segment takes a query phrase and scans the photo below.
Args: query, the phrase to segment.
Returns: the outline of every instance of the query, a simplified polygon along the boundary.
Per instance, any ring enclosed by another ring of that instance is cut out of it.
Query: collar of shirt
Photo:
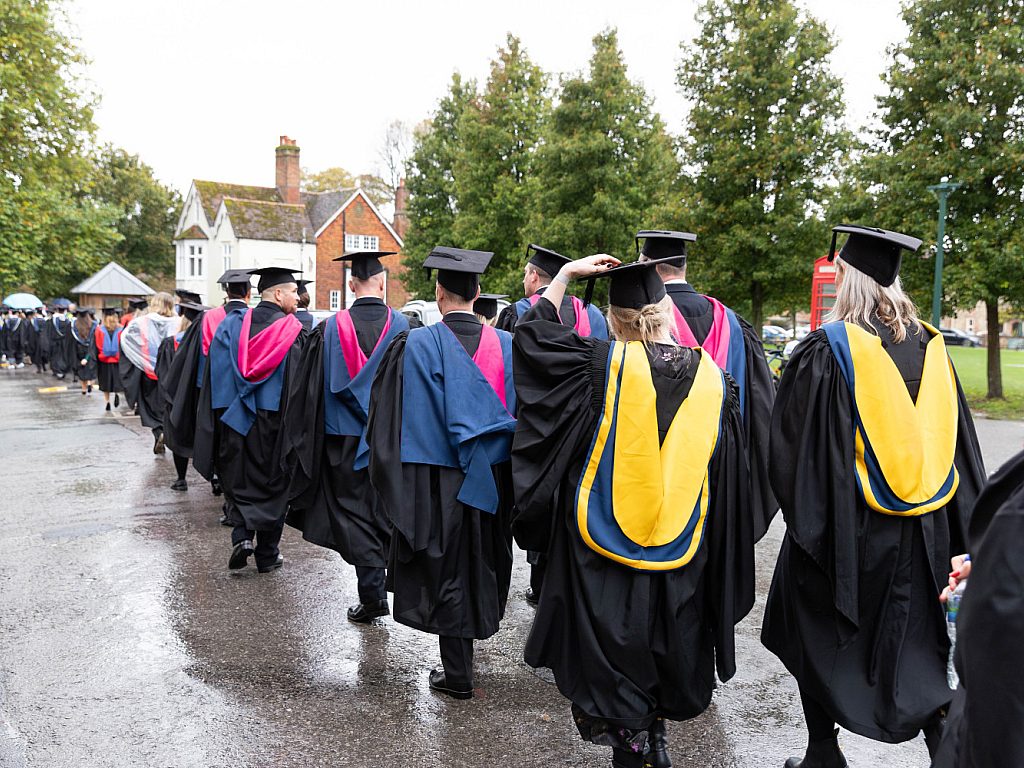
[[[364,297],[356,298],[352,305],[352,306],[359,305],[367,305],[371,304],[378,305],[383,305],[384,301],[378,297],[370,296]]]
[[[672,285],[688,285],[688,282],[684,279],[673,279],[664,281],[665,286]]]
[[[476,321],[477,319],[473,312],[464,310],[454,310],[443,315],[444,319],[462,320],[469,319]]]

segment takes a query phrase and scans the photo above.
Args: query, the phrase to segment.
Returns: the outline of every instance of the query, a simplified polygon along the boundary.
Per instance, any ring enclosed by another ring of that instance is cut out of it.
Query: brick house
[[[227,269],[281,266],[301,272],[305,278],[315,281],[311,298],[311,309],[338,309],[346,306],[346,274],[342,265],[332,260],[347,250],[402,250],[403,242],[399,231],[404,230],[406,193],[403,184],[397,192],[395,222],[388,222],[360,187],[312,193],[301,191],[300,151],[295,141],[283,135],[275,152],[275,187],[260,187],[194,179],[187,194],[174,236],[177,287],[199,293],[206,304],[219,305],[225,297],[215,279]],[[407,295],[399,279],[401,272],[400,255],[383,260],[388,271],[388,303],[397,307],[405,303]]]

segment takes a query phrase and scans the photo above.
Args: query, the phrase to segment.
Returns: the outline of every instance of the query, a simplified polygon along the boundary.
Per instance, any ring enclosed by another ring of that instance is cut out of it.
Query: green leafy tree
[[[489,77],[482,93],[468,103],[462,114],[459,127],[459,146],[455,166],[455,190],[458,203],[453,232],[455,246],[490,251],[495,254],[483,283],[486,289],[508,292],[517,284],[524,253],[524,230],[530,215],[530,191],[528,185],[542,128],[550,110],[550,101],[546,92],[547,76],[529,57],[518,38],[508,34],[505,45],[492,62]]]
[[[315,173],[303,168],[301,176],[300,186],[303,192],[319,193],[356,187],[356,177],[343,168],[339,167],[331,167]]]
[[[894,63],[885,77],[890,91],[878,101],[884,128],[876,135],[873,150],[858,168],[860,187],[870,190],[878,225],[912,233],[926,240],[925,257],[934,252],[937,202],[927,188],[948,176],[964,186],[950,195],[946,232],[945,307],[969,307],[985,302],[988,330],[988,397],[1003,397],[999,341],[1001,304],[1024,305],[1024,70],[1024,4],[1018,0],[918,0],[907,5],[902,15],[910,31],[907,40],[894,49]],[[930,258],[906,258],[903,273],[920,306],[929,307],[935,262]]]
[[[414,130],[411,155],[406,167],[406,184],[409,194],[407,209],[409,228],[404,241],[403,263],[406,267],[401,279],[412,296],[427,298],[432,297],[433,283],[426,279],[421,264],[434,246],[455,244],[454,227],[457,210],[455,182],[456,157],[459,151],[459,128],[463,112],[476,91],[475,81],[465,81],[456,73],[452,77],[448,92],[440,101],[432,118]]]
[[[849,134],[840,124],[844,112],[840,80],[829,70],[828,58],[834,47],[827,29],[816,19],[798,9],[791,0],[707,0],[697,13],[702,33],[685,47],[677,78],[684,94],[692,103],[684,149],[685,162],[692,175],[691,214],[679,223],[698,233],[691,270],[701,286],[729,303],[749,310],[751,322],[758,328],[766,311],[808,304],[813,260],[827,248],[827,227],[820,217],[832,184],[849,145]]]
[[[573,258],[602,252],[626,258],[633,252],[635,231],[667,223],[664,219],[680,169],[671,139],[643,87],[630,81],[615,30],[607,30],[594,37],[589,72],[563,79],[558,100],[537,153],[536,172],[531,184],[534,209],[529,230],[530,239]]]
[[[111,206],[118,211],[116,229],[122,238],[113,250],[112,258],[144,280],[166,281],[174,276],[174,251],[172,239],[180,211],[181,201],[179,194],[157,180],[149,166],[141,162],[138,156],[109,145],[102,148],[97,159],[96,175],[89,195],[94,199]]]

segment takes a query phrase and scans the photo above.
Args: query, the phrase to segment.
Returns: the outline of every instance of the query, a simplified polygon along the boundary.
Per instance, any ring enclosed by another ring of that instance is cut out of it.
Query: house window
[[[355,294],[349,289],[349,283],[352,276],[350,267],[345,267],[345,278],[344,282],[345,286],[345,307],[351,307],[356,298]],[[386,269],[383,274],[385,279],[385,290],[384,301],[387,302],[388,281],[387,283],[388,273]]]
[[[188,272],[190,277],[203,277],[203,246],[199,245],[189,245],[189,268]]]
[[[356,251],[372,251],[379,250],[379,237],[370,235],[353,234],[345,233],[345,249],[347,252]]]
[[[973,333],[975,326],[974,317],[968,317],[966,323],[967,327],[967,331]]]
[[[332,311],[337,311],[341,309],[341,291],[335,290],[331,290],[329,296],[329,309]]]
[[[233,248],[232,244],[228,243],[222,243],[223,268],[225,272],[231,269],[231,260]]]

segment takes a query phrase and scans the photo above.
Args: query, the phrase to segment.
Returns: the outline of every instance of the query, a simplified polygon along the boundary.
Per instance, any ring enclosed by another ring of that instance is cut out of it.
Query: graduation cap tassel
[[[590,305],[592,301],[592,298],[595,286],[595,281],[592,279],[587,281],[587,286],[585,290],[584,298],[583,303],[585,307]]]

